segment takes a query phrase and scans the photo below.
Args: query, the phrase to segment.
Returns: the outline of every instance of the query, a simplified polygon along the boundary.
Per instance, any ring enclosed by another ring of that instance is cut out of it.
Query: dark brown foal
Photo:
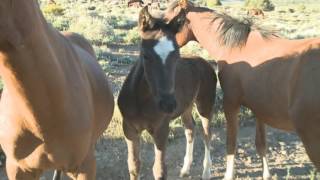
[[[202,176],[203,179],[210,179],[210,171],[211,161],[209,148],[211,135],[209,124],[213,117],[216,86],[217,79],[214,70],[209,63],[199,57],[189,58],[180,58],[179,49],[175,40],[174,36],[183,20],[184,14],[180,14],[168,24],[152,17],[149,13],[146,6],[140,13],[139,22],[139,26],[142,39],[141,47],[140,60],[134,65],[125,81],[120,93],[118,100],[118,104],[123,117],[123,129],[126,139],[128,150],[128,167],[131,180],[135,180],[139,178],[140,163],[139,153],[140,139],[140,135],[143,130],[147,130],[154,139],[155,159],[153,167],[153,174],[155,179],[166,179],[166,169],[165,160],[166,146],[169,130],[169,121],[181,115],[186,131],[187,145],[183,168],[181,170],[181,176],[188,175],[192,161],[194,136],[193,132],[195,123],[192,114],[192,108],[195,102],[201,118],[203,127],[205,147],[204,168]]]

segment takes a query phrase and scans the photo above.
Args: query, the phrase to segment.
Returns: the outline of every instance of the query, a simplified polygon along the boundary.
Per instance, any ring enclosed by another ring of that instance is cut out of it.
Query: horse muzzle
[[[175,95],[169,94],[164,94],[160,96],[158,103],[158,105],[161,111],[162,111],[169,114],[172,113],[173,113],[177,106],[176,100],[174,96]]]

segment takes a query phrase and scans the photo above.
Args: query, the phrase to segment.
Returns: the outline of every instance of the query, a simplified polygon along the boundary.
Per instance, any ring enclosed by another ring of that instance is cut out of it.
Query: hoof
[[[232,177],[228,176],[224,176],[223,180],[233,180],[234,179],[233,175]]]
[[[209,170],[207,170],[203,172],[202,176],[202,180],[210,180],[211,178],[211,171]]]
[[[188,172],[181,171],[179,177],[182,178],[189,177],[190,175],[190,173]]]
[[[269,175],[267,176],[263,176],[263,180],[271,180],[273,178]]]

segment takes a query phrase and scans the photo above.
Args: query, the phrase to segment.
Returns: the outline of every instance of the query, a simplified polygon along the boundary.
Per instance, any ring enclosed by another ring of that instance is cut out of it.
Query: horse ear
[[[179,0],[179,6],[183,9],[187,9],[189,5],[189,4],[188,0]]]
[[[186,14],[184,10],[182,9],[181,9],[178,15],[173,18],[169,23],[168,25],[172,33],[173,32],[175,34],[179,32],[180,30],[184,25],[187,19],[186,18]]]
[[[148,10],[148,6],[146,6],[140,11],[139,18],[139,29],[143,31],[150,30],[148,29],[153,29],[153,28],[155,25],[155,20],[151,15]]]

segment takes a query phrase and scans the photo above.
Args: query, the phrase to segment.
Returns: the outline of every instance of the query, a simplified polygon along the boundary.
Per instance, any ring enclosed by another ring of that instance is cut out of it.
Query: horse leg
[[[224,103],[224,110],[227,123],[227,158],[226,156],[227,163],[226,172],[224,178],[226,180],[230,180],[234,178],[234,163],[236,150],[236,146],[238,127],[238,115],[240,108],[240,106],[234,106],[230,107],[225,105],[228,103]]]
[[[94,153],[94,147],[88,152],[87,156],[80,166],[76,169],[72,171],[67,172],[66,175],[75,180],[91,180],[96,179],[96,161]]]
[[[198,106],[198,113],[202,123],[203,130],[203,134],[205,149],[205,153],[203,163],[203,170],[202,179],[206,180],[211,178],[211,171],[210,169],[212,165],[211,154],[210,156],[211,140],[210,122],[213,118],[214,108],[215,107],[211,105],[213,104],[206,106],[207,111],[204,111],[204,109],[200,109],[205,106]],[[207,107],[211,107],[212,108],[207,108]]]
[[[187,111],[183,113],[181,117],[185,127],[186,145],[186,151],[184,159],[184,163],[182,168],[180,172],[180,177],[184,177],[189,175],[190,173],[190,169],[193,159],[193,155],[194,137],[194,128],[195,124],[194,120],[192,116],[192,105]]]
[[[128,152],[128,158],[127,160],[129,173],[130,177],[130,180],[137,180],[139,179],[140,165],[140,154],[139,150],[140,142],[139,134],[140,134],[137,130],[124,121],[123,122],[123,129],[127,146]]]
[[[298,118],[293,118],[296,131],[302,141],[308,155],[310,159],[313,163],[317,170],[320,171],[320,145],[319,141],[320,137],[320,133],[319,129],[320,125],[320,119],[315,119],[317,118],[312,119],[312,117],[304,117]]]
[[[15,163],[17,162],[12,161],[7,158],[6,161],[6,167],[7,175],[9,179],[10,180],[39,180],[40,177],[42,172],[40,171],[35,171],[29,172],[31,171],[25,171],[18,167],[19,166]]]
[[[62,171],[60,170],[56,170],[54,171],[53,180],[61,180],[62,178]]]
[[[270,179],[271,177],[269,170],[268,163],[266,157],[266,152],[267,148],[266,141],[265,127],[263,123],[258,120],[256,122],[256,137],[255,142],[257,150],[258,153],[262,161],[263,173],[263,179],[266,180]]]
[[[303,143],[307,153],[310,159],[313,163],[317,170],[318,171],[320,171],[320,142],[319,144],[320,134],[319,129],[316,128],[320,127],[316,125],[314,128],[309,128],[304,130],[306,131],[297,131],[297,132]],[[318,120],[319,122],[319,119]]]
[[[167,141],[169,132],[169,123],[163,123],[162,126],[157,129],[154,130],[156,131],[150,132],[149,132],[152,136],[154,140],[155,144],[154,147],[155,153],[155,157],[154,161],[153,170],[154,179],[157,180],[163,180],[167,179],[167,170],[165,162],[165,158],[166,146]]]

